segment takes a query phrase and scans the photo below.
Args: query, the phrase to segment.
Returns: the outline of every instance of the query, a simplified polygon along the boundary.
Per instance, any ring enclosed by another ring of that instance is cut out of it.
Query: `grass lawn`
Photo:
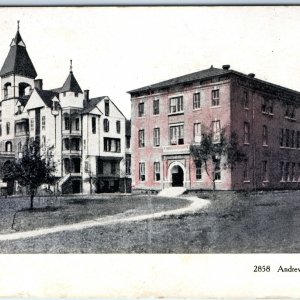
[[[20,198],[13,197],[0,200],[0,234],[11,231],[12,223],[14,223],[13,228],[16,231],[25,231],[51,227],[60,225],[77,223],[83,221],[90,220],[102,217],[112,216],[121,217],[134,216],[144,214],[151,213],[184,207],[190,203],[190,201],[179,199],[173,199],[147,196],[117,195],[111,195],[106,196],[102,195],[89,197],[85,196],[61,197],[57,198],[53,197],[36,197],[35,202],[35,208],[32,210],[28,209],[29,202],[28,197]]]
[[[210,194],[198,195],[202,197],[211,197],[211,205],[204,209],[195,213],[178,216],[171,216],[138,222],[125,223],[105,226],[99,226],[83,230],[55,233],[44,236],[22,240],[0,242],[1,253],[258,253],[291,253],[300,252],[300,191],[277,192],[273,191],[247,194],[239,193],[234,194],[220,193],[212,198]],[[165,209],[174,209],[174,205],[180,207],[188,204],[179,199],[161,199],[154,197],[128,196],[122,205],[123,198],[116,197],[111,200],[103,198],[103,214],[121,212],[125,209],[131,210],[141,205],[140,209],[149,213],[148,209],[161,206]],[[78,207],[83,211],[93,210],[91,203],[71,204],[71,206]],[[63,201],[62,207],[70,205],[67,199]],[[111,205],[110,209],[104,209],[104,204]],[[99,212],[101,205],[99,200]],[[157,206],[153,204],[157,201]],[[149,207],[149,201],[152,203]]]

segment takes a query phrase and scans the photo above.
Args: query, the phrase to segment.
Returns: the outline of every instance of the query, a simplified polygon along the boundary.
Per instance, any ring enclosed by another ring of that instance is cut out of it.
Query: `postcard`
[[[1,87],[0,108],[0,297],[61,298],[233,298],[299,298],[300,204],[300,54],[300,7],[296,6],[101,6],[95,7],[0,7],[0,68]]]

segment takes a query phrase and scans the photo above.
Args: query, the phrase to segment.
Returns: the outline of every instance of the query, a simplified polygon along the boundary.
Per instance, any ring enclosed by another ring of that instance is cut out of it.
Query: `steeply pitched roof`
[[[92,98],[87,101],[84,101],[84,107],[82,113],[83,114],[85,114],[91,112],[96,106],[99,102],[108,97],[104,96],[101,96],[101,97]]]
[[[82,93],[82,91],[72,71],[71,70],[63,86],[58,90],[61,92],[67,92]]]
[[[133,90],[132,90],[127,93],[132,93],[146,91],[150,89],[164,88],[172,86],[179,84],[190,82],[214,76],[221,75],[228,73],[230,71],[222,69],[211,67],[208,69],[192,73],[178,77],[167,80],[140,88]]]
[[[48,107],[52,107],[52,99],[56,96],[58,96],[58,93],[48,90],[43,90],[35,89],[43,101]]]
[[[19,75],[31,78],[35,78],[37,75],[36,71],[26,49],[26,46],[18,30],[15,37],[12,41],[10,46],[10,50],[8,54],[0,72],[1,77],[8,75],[13,74]]]

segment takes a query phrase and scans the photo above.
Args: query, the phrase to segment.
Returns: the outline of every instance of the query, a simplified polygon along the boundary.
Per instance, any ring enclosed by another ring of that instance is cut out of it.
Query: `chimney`
[[[230,65],[226,64],[228,65],[224,65],[221,67],[225,70],[229,70],[230,69]]]
[[[255,77],[255,74],[254,73],[250,73],[249,72],[248,77],[253,78]]]
[[[42,90],[43,88],[43,80],[41,79],[38,79],[34,80],[34,87],[37,89]]]
[[[89,101],[89,90],[84,90],[84,99],[85,101]]]

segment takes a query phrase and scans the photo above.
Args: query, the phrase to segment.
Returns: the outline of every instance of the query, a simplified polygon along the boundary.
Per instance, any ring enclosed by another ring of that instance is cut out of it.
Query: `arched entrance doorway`
[[[184,180],[184,172],[181,166],[177,165],[174,165],[171,169],[171,178],[172,186],[175,187],[179,187],[183,186]]]

